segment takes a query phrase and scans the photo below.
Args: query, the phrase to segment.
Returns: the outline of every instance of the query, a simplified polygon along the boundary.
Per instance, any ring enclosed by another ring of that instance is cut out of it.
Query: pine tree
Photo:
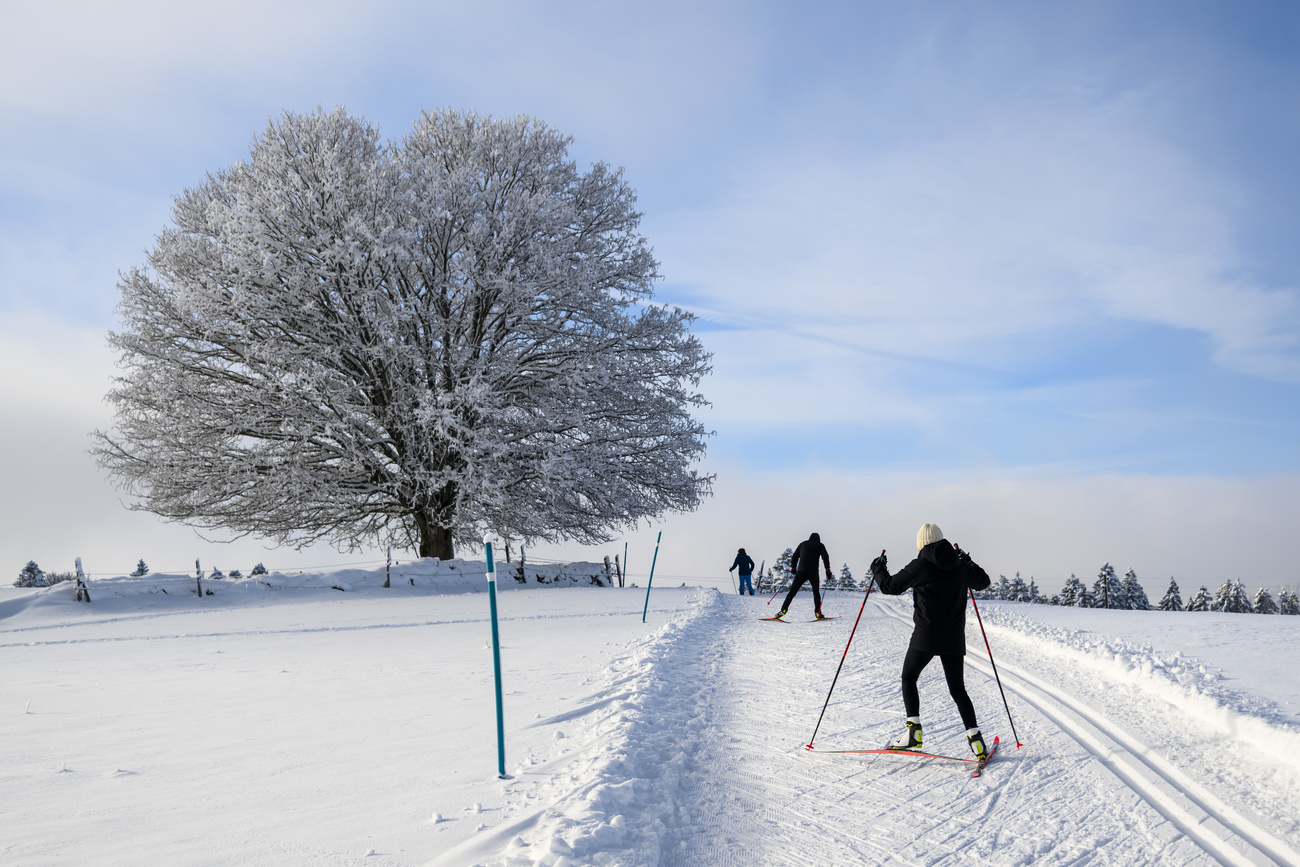
[[[1254,613],[1259,614],[1279,614],[1279,609],[1276,603],[1267,589],[1261,586],[1256,594],[1253,606]]]
[[[136,569],[130,574],[130,577],[143,577],[151,572],[142,557],[138,562]]]
[[[1300,615],[1300,599],[1295,592],[1287,588],[1283,588],[1279,593],[1279,613],[1285,615]]]
[[[1128,608],[1132,610],[1152,610],[1152,607],[1144,590],[1138,580],[1135,571],[1131,567],[1124,575],[1122,589]]]
[[[18,579],[13,585],[17,587],[42,587],[47,586],[46,575],[34,561],[29,561],[20,571]]]
[[[1075,606],[1079,608],[1093,608],[1097,607],[1099,603],[1087,586],[1080,582],[1080,587]]]
[[[1042,596],[1032,575],[1028,586],[1029,595],[1028,601],[1037,604],[1042,604],[1046,601]]]
[[[1212,610],[1228,613],[1251,613],[1253,609],[1240,580],[1241,579],[1229,579],[1216,591],[1212,605]]]
[[[1011,585],[1005,575],[999,575],[998,581],[990,588],[992,592],[992,598],[998,600],[1008,600],[1011,596]]]
[[[1007,588],[1007,599],[1011,601],[1023,602],[1027,602],[1029,596],[1028,589],[1021,577],[1019,572],[1016,572],[1014,578],[1009,584]]]
[[[1076,607],[1081,593],[1085,589],[1082,583],[1073,572],[1070,577],[1066,582],[1061,592],[1057,598],[1058,600],[1056,604],[1068,607]]]
[[[1186,610],[1190,612],[1202,612],[1212,610],[1213,599],[1205,585],[1201,585],[1197,592],[1187,606]]]
[[[1166,593],[1157,606],[1159,610],[1166,611],[1183,611],[1184,607],[1178,586],[1173,576],[1171,576],[1171,581]]]
[[[839,579],[839,585],[842,590],[853,591],[860,589],[850,570],[848,564],[844,563],[840,572]]]
[[[1123,602],[1123,594],[1122,585],[1115,573],[1114,568],[1107,562],[1099,572],[1097,580],[1092,589],[1092,595],[1095,601],[1094,607],[1098,607],[1111,609],[1121,607]]]
[[[211,573],[208,577],[212,580],[224,580],[226,576],[220,569],[214,567]]]

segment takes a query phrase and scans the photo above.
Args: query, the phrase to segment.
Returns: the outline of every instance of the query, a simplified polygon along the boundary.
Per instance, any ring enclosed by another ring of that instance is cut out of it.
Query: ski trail
[[[729,599],[717,617],[716,639],[729,649],[721,672],[731,686],[709,710],[713,726],[726,736],[701,746],[696,773],[679,787],[687,812],[701,818],[693,833],[664,851],[663,865],[931,864],[1224,864],[1110,773],[1045,715],[1032,714],[1021,724],[1043,748],[1032,754],[1005,744],[981,778],[971,780],[964,766],[892,756],[826,756],[804,751],[853,622],[850,615],[833,624],[786,625],[757,622],[760,608],[747,599]],[[818,737],[820,747],[875,747],[896,734],[903,716],[897,675],[911,627],[868,605]],[[940,673],[928,670],[921,683],[928,746],[949,753],[966,747]],[[983,719],[992,720],[1000,707],[995,684],[976,674],[968,685]],[[833,604],[847,608],[861,599],[834,597]],[[988,734],[1002,734],[1000,725],[985,725]]]
[[[1100,712],[1051,685],[1003,660],[998,667],[1005,688],[1051,719],[1165,817],[1224,864],[1237,865],[1277,864],[1300,865],[1300,856],[1289,844],[1262,828],[1194,780]],[[967,665],[991,679],[994,675],[985,651],[973,645],[967,657]],[[894,607],[887,609],[892,616],[908,624],[905,613]]]

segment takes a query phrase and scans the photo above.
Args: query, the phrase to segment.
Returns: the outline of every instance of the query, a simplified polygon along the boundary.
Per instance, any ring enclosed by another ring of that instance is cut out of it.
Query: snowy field
[[[811,599],[797,599],[792,623],[764,623],[765,600],[697,588],[655,588],[643,626],[644,590],[593,587],[581,575],[523,587],[502,576],[500,606],[509,780],[497,780],[488,602],[479,565],[458,563],[433,576],[414,563],[381,589],[382,571],[207,582],[214,595],[199,598],[185,575],[96,581],[91,605],[74,602],[69,585],[0,593],[0,864],[421,865],[1300,864],[1300,617],[1081,610],[992,602],[981,605],[1019,737],[1018,750],[972,616],[967,680],[985,732],[1003,745],[978,780],[956,763],[818,752],[880,746],[899,732],[903,715],[897,677],[910,628],[907,599],[870,599],[812,753],[805,748],[860,605],[859,594],[832,594],[825,608],[842,619],[810,624]],[[927,749],[963,756],[964,740],[936,662],[921,681]]]

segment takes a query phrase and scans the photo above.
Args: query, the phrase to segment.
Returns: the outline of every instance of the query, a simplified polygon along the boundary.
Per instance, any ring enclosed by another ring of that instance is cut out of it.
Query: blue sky
[[[114,324],[115,272],[139,263],[178,192],[241,157],[271,114],[343,105],[399,137],[424,107],[539,116],[574,137],[573,157],[623,166],[645,213],[643,227],[663,265],[659,299],[695,310],[716,371],[705,383],[717,496],[694,515],[666,519],[665,575],[718,575],[740,544],[769,559],[816,528],[858,570],[880,546],[905,553],[917,525],[931,519],[984,555],[992,571],[1022,571],[1055,588],[1072,571],[1091,576],[1102,562],[1196,582],[1295,583],[1285,543],[1300,500],[1300,167],[1300,9],[1289,3],[1035,3],[657,4],[626,8],[594,4],[232,3],[7,5],[0,13],[0,352],[7,367],[0,477],[9,492],[1,567],[35,558],[53,568],[78,553],[118,569],[143,556],[185,564],[193,556],[248,558],[197,540],[192,532],[126,513],[86,455],[85,431],[109,423],[101,398],[113,369],[102,336]],[[268,562],[335,562],[337,554],[265,552]],[[650,558],[645,530],[628,538]]]

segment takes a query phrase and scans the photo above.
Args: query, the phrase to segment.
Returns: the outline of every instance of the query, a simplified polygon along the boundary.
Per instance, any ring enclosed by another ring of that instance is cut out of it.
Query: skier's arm
[[[898,595],[904,592],[912,586],[915,580],[918,560],[914,560],[900,571],[891,576],[885,563],[876,564],[874,560],[872,571],[877,585],[885,595]]]
[[[803,549],[803,544],[801,543],[794,551],[791,559],[789,568],[792,573],[796,573],[800,556]]]
[[[821,558],[825,566],[825,571],[829,576],[831,572],[831,569],[828,552],[825,546],[821,545]]]
[[[969,553],[958,546],[957,550],[959,562],[964,569],[964,576],[967,586],[974,591],[983,591],[990,586],[991,580],[985,570],[973,561]]]

